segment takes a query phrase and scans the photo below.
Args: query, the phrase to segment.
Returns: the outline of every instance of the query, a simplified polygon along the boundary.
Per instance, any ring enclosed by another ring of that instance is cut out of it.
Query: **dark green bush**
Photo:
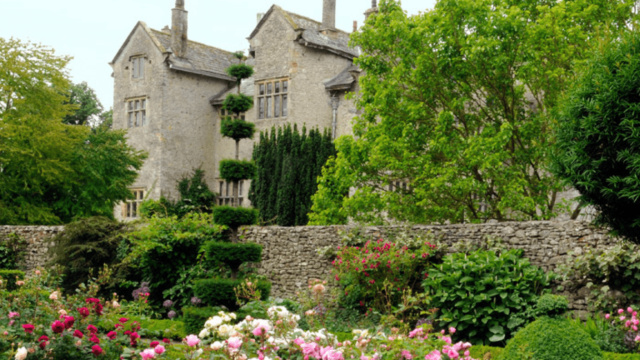
[[[536,316],[544,316],[555,317],[560,316],[566,313],[569,307],[568,301],[565,296],[546,294],[540,297],[537,302],[536,309]]]
[[[510,250],[497,255],[491,251],[475,251],[468,254],[451,254],[444,257],[442,264],[434,266],[429,272],[429,276],[422,282],[425,292],[432,297],[430,306],[440,309],[436,316],[440,327],[455,327],[458,331],[455,336],[478,344],[501,343],[509,338],[522,326],[534,318],[533,310],[540,294],[547,289],[550,283],[550,276],[540,269],[530,264],[529,260],[522,256],[522,250]]]
[[[6,289],[9,291],[13,291],[17,289],[19,285],[16,285],[16,281],[20,280],[24,280],[25,274],[23,271],[17,270],[6,270],[0,269],[0,278],[2,278],[4,287]]]
[[[240,80],[248,78],[252,76],[254,72],[253,68],[251,66],[244,64],[236,64],[229,66],[226,70],[227,74],[231,76],[236,78],[239,82]]]
[[[214,279],[203,279],[194,281],[194,293],[199,298],[207,305],[223,305],[230,309],[237,309],[236,298],[234,290],[243,280],[235,279],[226,279],[216,278]],[[263,280],[257,280],[256,287],[260,291],[262,300],[265,300],[269,297],[271,289],[271,283]]]
[[[232,112],[239,115],[239,114],[247,111],[252,108],[253,104],[253,98],[249,96],[242,94],[228,94],[223,103],[223,108],[228,111]]]
[[[500,360],[520,360],[524,359],[551,360],[569,359],[574,360],[600,360],[604,359],[602,352],[588,334],[578,327],[574,326],[568,319],[541,317],[518,332],[507,344]]]
[[[194,334],[186,331],[184,322],[178,320],[158,319],[151,319],[133,316],[127,316],[130,322],[137,321],[145,333],[141,334],[146,338],[167,338],[175,340],[182,340],[189,334]],[[110,318],[100,318],[95,324],[99,329],[105,332],[105,333],[114,329],[119,320],[122,316],[119,314]]]
[[[248,208],[224,206],[220,206],[213,209],[214,222],[220,225],[224,225],[232,229],[236,229],[240,226],[245,225],[254,225],[257,221],[258,215],[258,211],[252,208]]]
[[[605,352],[604,355],[604,360],[640,360],[640,354],[621,354]]]
[[[231,138],[237,141],[244,139],[248,139],[253,137],[255,131],[255,127],[254,123],[249,122],[239,119],[235,119],[228,117],[224,117],[221,122],[221,133],[223,136]]]
[[[211,317],[215,315],[222,310],[220,307],[204,307],[200,308],[194,307],[182,307],[183,319],[186,333],[191,334],[199,334],[204,327],[204,323]]]
[[[18,268],[19,263],[23,260],[26,252],[26,240],[20,236],[14,233],[11,233],[3,237],[0,237],[0,269],[14,270]]]
[[[220,173],[220,177],[230,182],[232,182],[244,179],[250,179],[254,177],[255,173],[255,166],[251,161],[231,160],[221,160],[219,165]]]
[[[106,217],[99,216],[79,220],[66,225],[64,231],[51,240],[54,245],[48,250],[51,257],[50,264],[61,265],[64,269],[62,287],[67,292],[73,292],[82,283],[86,283],[92,274],[97,275],[98,271],[103,268],[104,264],[114,265],[121,237],[127,230],[127,225],[110,219]]]
[[[505,349],[498,347],[494,347],[482,345],[473,345],[470,349],[470,356],[474,359],[500,359],[500,356]],[[486,353],[490,353],[490,357],[486,357]]]
[[[203,245],[206,258],[211,261],[217,263],[221,262],[227,264],[233,269],[237,269],[242,263],[249,262],[260,262],[262,257],[262,245],[251,243],[239,243],[217,242],[209,242]]]

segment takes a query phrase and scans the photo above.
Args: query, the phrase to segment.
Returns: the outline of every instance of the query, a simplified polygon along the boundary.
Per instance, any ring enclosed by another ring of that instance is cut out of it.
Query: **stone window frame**
[[[145,63],[147,60],[147,55],[135,55],[130,57],[131,67],[131,79],[143,79],[145,74]]]
[[[140,204],[144,201],[146,194],[146,190],[143,188],[129,188],[133,195],[133,199],[128,199],[122,203],[122,218],[127,219],[134,219],[139,218],[140,214]]]
[[[148,96],[139,96],[136,97],[125,99],[125,116],[127,123],[127,128],[140,127],[145,126],[147,122],[148,114]]]
[[[219,192],[216,201],[217,205],[222,206],[224,205],[235,206],[234,202],[235,200],[233,193],[233,182],[228,182],[223,179],[218,179],[218,188]],[[243,193],[243,189],[245,184],[245,180],[240,180],[238,186],[239,203],[238,206],[242,206],[244,197]]]
[[[288,114],[290,79],[289,77],[282,77],[273,79],[258,81],[256,83],[257,97],[257,119],[286,118]]]

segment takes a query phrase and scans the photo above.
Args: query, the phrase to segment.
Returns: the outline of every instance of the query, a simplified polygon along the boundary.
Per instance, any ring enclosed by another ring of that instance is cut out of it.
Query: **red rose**
[[[94,333],[91,338],[88,340],[96,344],[99,344],[100,342],[100,340]]]
[[[73,334],[73,337],[77,337],[77,338],[81,339],[85,336],[84,335],[80,330],[76,329]]]
[[[153,348],[155,348],[158,344],[159,346],[159,341],[154,341],[150,343],[150,347]]]
[[[53,332],[56,333],[62,333],[65,329],[65,325],[61,322],[58,320],[57,320],[53,322],[51,326]]]
[[[127,318],[123,318],[125,317],[121,318],[120,317],[119,322],[123,324],[127,322],[129,319]]]
[[[22,326],[25,332],[29,334],[33,333],[34,327],[33,325],[29,324],[23,324]]]
[[[90,312],[88,308],[86,307],[80,307],[82,308],[78,308],[78,310],[81,316],[85,318],[89,316],[90,314]]]
[[[49,339],[50,338],[46,335],[42,335],[38,340],[39,341],[48,341]]]
[[[100,302],[100,300],[95,298],[88,298],[85,300],[87,304],[93,303],[96,304]]]
[[[98,356],[102,354],[104,352],[102,348],[98,345],[94,345],[93,347],[92,345],[92,352],[94,356]]]
[[[89,332],[93,335],[97,333],[98,331],[98,330],[95,326],[90,324],[90,325],[87,326],[87,330],[89,330]]]
[[[69,329],[74,326],[75,318],[71,316],[66,316],[64,322],[65,329]]]
[[[106,335],[109,339],[114,340],[116,338],[117,334],[115,331],[111,331]]]
[[[170,343],[170,340],[166,338],[163,338],[163,343],[168,344]]]
[[[96,303],[95,307],[94,305],[94,309],[97,315],[102,315],[103,311],[103,305],[99,303]]]

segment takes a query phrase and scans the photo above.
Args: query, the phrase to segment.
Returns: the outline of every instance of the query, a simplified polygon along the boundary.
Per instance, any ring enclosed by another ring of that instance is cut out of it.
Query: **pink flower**
[[[149,346],[151,347],[149,348],[154,348],[159,345],[159,341],[155,341],[151,342]]]
[[[146,349],[140,353],[141,358],[144,360],[151,359],[155,358],[156,354],[154,350],[155,349],[148,348],[150,349]]]
[[[439,350],[435,350],[425,356],[425,360],[442,360],[442,355]]]
[[[189,347],[194,347],[200,343],[200,340],[197,335],[189,335],[185,338],[185,341]]]
[[[161,345],[157,345],[154,349],[154,352],[157,354],[163,354],[165,351],[165,347]]]
[[[82,307],[77,309],[81,316],[84,318],[88,317],[90,313],[89,309],[85,307]]]
[[[454,334],[456,332],[456,328],[454,327],[450,327],[449,329],[449,333],[452,334]]]
[[[96,334],[98,331],[98,330],[95,326],[90,324],[90,325],[87,326],[87,330],[92,334]]]
[[[89,341],[92,342],[96,344],[99,344],[100,343],[100,339],[98,338],[96,334],[92,334],[91,339],[90,337]]]
[[[20,280],[18,281],[16,281],[16,285],[18,286],[22,286],[26,283],[24,281]]]
[[[624,310],[623,309],[619,309],[618,312],[618,314],[623,314],[624,312]]]
[[[106,334],[106,335],[110,340],[114,340],[116,338],[117,334],[115,331],[111,331]]]
[[[34,327],[32,324],[23,324],[22,326],[25,332],[26,333],[30,334],[33,333]]]
[[[252,331],[252,334],[257,337],[263,336],[266,335],[269,329],[267,324],[261,323],[259,323],[257,327]]]
[[[620,321],[624,321],[625,320],[625,316],[621,316],[619,317]]]
[[[239,349],[242,344],[242,339],[238,337],[230,337],[227,341],[229,348],[234,349]]]
[[[627,310],[628,313],[633,313],[633,309],[630,307],[628,307]]]
[[[9,312],[8,318],[11,319],[15,317],[19,317],[21,315],[17,312]]]
[[[102,354],[104,352],[102,348],[98,345],[94,345],[93,347],[92,345],[92,352],[94,356],[98,356]]]
[[[605,314],[605,319],[609,319],[610,318],[610,314]]]
[[[65,329],[69,329],[73,326],[75,322],[75,318],[72,316],[66,316],[64,320],[64,323]],[[97,329],[96,330],[97,332]]]
[[[407,350],[403,350],[401,353],[402,357],[407,360],[411,360],[413,358],[412,354],[408,351]]]
[[[76,329],[73,334],[73,337],[77,337],[77,338],[81,339],[85,336],[84,335],[80,330]]]
[[[119,322],[123,324],[127,322],[129,319],[127,318],[123,318],[125,317],[121,318],[120,317]]]

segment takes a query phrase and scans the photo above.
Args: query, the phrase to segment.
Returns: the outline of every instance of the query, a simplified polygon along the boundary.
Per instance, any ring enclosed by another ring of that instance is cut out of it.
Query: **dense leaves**
[[[222,160],[219,165],[220,173],[220,177],[226,181],[233,182],[244,179],[253,179],[255,172],[255,165],[251,161],[229,160]]]
[[[214,220],[216,224],[223,225],[231,229],[236,229],[240,226],[245,225],[252,225],[257,223],[258,217],[258,210],[253,208],[234,207],[226,206],[218,206],[213,209]]]
[[[382,0],[378,14],[371,15],[361,32],[352,33],[352,43],[363,51],[356,61],[363,73],[359,80],[360,88],[356,101],[362,112],[354,121],[354,140],[338,142],[338,157],[326,174],[332,180],[345,180],[338,188],[355,187],[355,193],[349,196],[334,192],[330,186],[323,186],[314,200],[314,213],[323,214],[317,221],[342,220],[345,215],[356,221],[375,223],[390,219],[415,222],[476,222],[491,219],[505,220],[546,219],[553,217],[559,208],[555,197],[562,185],[547,170],[553,138],[549,113],[573,75],[573,63],[589,55],[590,39],[625,29],[631,16],[632,1],[622,0],[575,1],[439,0],[433,10],[408,18],[396,0]]]
[[[262,257],[262,246],[257,244],[249,243],[210,242],[204,245],[203,247],[207,260],[217,263],[223,263],[228,265],[236,271],[241,264],[248,262],[260,262]]]
[[[317,177],[321,174],[321,170],[329,157],[335,154],[335,148],[328,132],[321,133],[318,129],[313,129],[307,134],[305,129],[300,133],[295,125],[277,129],[272,128],[270,132],[261,133],[259,143],[254,146],[253,159],[257,169],[256,177],[252,182],[249,197],[253,205],[260,210],[261,223],[276,224],[283,226],[306,225],[308,221],[307,215],[311,205],[311,197],[317,190]]]
[[[72,85],[66,102],[74,106],[75,108],[72,114],[65,116],[64,123],[72,125],[96,125],[101,122],[100,116],[102,113],[103,108],[93,89],[91,89],[85,81],[81,83]]]
[[[247,111],[252,108],[253,104],[253,98],[249,96],[242,94],[228,94],[223,103],[223,108],[228,111],[234,113],[238,115]]]
[[[555,173],[580,192],[583,204],[592,205],[599,211],[597,221],[610,227],[616,232],[640,244],[640,135],[637,130],[640,125],[640,97],[638,93],[640,86],[640,33],[632,32],[621,40],[604,45],[585,66],[564,103],[558,119],[558,129],[557,156],[555,160]]]
[[[235,119],[228,117],[226,117],[221,120],[221,134],[226,137],[231,138],[237,141],[244,139],[252,139],[255,131],[255,124],[245,121],[241,119]]]
[[[544,271],[530,264],[528,259],[522,257],[522,250],[509,250],[498,255],[491,251],[475,251],[468,254],[456,253],[445,256],[442,264],[434,267],[430,270],[429,275],[423,282],[424,289],[432,297],[431,305],[439,309],[438,318],[441,326],[446,327],[452,326],[459,330],[457,335],[476,343],[501,342],[513,336],[517,329],[532,319],[534,306],[539,296],[550,285],[550,276],[545,274]]]

